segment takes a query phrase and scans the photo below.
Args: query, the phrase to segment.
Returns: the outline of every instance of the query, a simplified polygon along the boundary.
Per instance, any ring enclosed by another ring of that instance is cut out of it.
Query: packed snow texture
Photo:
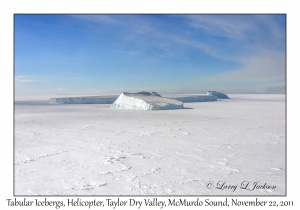
[[[160,110],[153,112],[134,110],[111,109],[109,104],[75,104],[53,105],[46,102],[42,103],[19,102],[15,104],[14,159],[15,163],[14,176],[15,195],[152,195],[253,195],[285,195],[286,167],[285,95],[231,95],[231,100],[222,100],[211,103],[185,103],[185,109],[171,110]],[[255,182],[260,186],[272,186],[272,188],[263,188],[251,190],[241,189],[240,184],[245,181],[249,182],[248,188],[253,187]],[[217,189],[218,184],[223,187],[238,186],[234,192],[232,188]],[[214,183],[212,188],[207,187],[207,183]]]
[[[176,100],[162,97],[158,94],[154,92],[148,92],[144,91],[142,92],[134,93],[130,93],[124,92],[120,95],[112,105],[112,108],[124,109],[143,110],[159,110],[176,109],[180,109],[184,108],[183,103],[183,102]]]
[[[227,96],[228,95],[220,92],[214,91],[209,91],[208,90],[207,95],[214,96],[215,96],[219,99],[231,99]]]
[[[116,95],[112,95],[114,96],[97,96],[91,97],[93,96],[87,97],[77,97],[53,98],[50,99],[50,104],[111,104],[116,100],[118,96]]]

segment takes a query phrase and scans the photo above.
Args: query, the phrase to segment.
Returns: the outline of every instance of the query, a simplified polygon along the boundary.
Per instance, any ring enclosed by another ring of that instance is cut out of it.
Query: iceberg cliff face
[[[183,102],[176,100],[162,97],[158,94],[154,92],[147,92],[143,91],[143,92],[134,93],[130,93],[124,92],[120,95],[112,105],[113,108],[123,109],[144,110],[159,110],[176,109],[180,109],[184,108],[183,103]]]

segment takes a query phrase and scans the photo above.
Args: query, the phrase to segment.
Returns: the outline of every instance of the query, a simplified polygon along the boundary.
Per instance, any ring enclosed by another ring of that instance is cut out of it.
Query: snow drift
[[[219,99],[231,99],[227,96],[228,95],[220,92],[214,91],[209,91],[208,90],[207,95],[214,96],[215,96]]]
[[[116,100],[112,105],[113,108],[124,109],[145,110],[159,110],[176,109],[180,109],[184,108],[183,103],[183,102],[173,99],[162,97],[158,94],[154,92],[149,92],[143,91],[141,92],[133,93],[123,92]]]

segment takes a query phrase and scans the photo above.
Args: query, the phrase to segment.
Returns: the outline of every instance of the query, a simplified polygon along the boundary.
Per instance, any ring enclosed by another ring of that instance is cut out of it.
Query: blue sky
[[[14,15],[15,95],[55,94],[118,94],[124,91],[156,91],[160,93],[204,93],[208,90],[216,90],[228,93],[285,93],[286,15],[281,15]]]

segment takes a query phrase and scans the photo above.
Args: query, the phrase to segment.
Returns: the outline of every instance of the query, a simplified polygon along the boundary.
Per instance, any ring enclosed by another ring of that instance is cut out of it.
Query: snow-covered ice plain
[[[236,95],[230,94],[231,99],[199,103],[184,103],[184,109],[147,111],[112,109],[110,104],[49,104],[49,101],[15,101],[15,195],[187,195],[285,195],[285,181],[286,177],[285,152],[285,95]],[[247,189],[240,189],[241,184]]]

